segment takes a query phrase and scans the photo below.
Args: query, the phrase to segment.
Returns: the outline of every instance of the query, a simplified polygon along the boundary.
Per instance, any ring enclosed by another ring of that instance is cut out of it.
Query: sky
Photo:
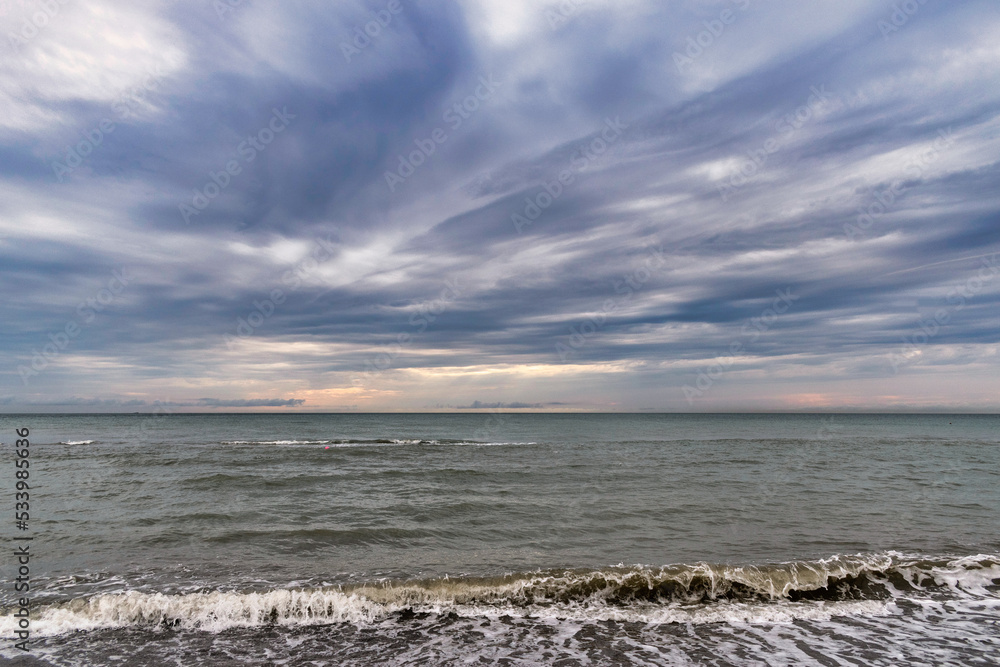
[[[422,411],[999,411],[1000,393],[1000,9],[996,1],[604,0],[149,1],[5,0],[0,2],[0,346],[0,412]]]

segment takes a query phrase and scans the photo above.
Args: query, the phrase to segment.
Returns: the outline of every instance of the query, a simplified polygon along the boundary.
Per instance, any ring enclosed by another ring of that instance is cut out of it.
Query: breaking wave
[[[895,552],[753,566],[682,564],[657,568],[616,566],[599,570],[558,570],[513,574],[496,578],[446,578],[404,581],[383,581],[349,586],[267,590],[258,592],[211,591],[174,595],[133,591],[106,593],[45,605],[33,611],[32,630],[42,636],[105,628],[159,627],[218,631],[238,627],[317,625],[335,623],[372,624],[393,616],[401,621],[441,614],[453,614],[463,617],[539,617],[588,621],[611,620],[652,623],[789,622],[798,619],[828,619],[836,616],[883,615],[898,598],[933,595],[998,599],[996,587],[1000,582],[1000,555],[982,555],[953,559],[910,558]],[[9,607],[0,615],[0,633],[12,634],[17,621]]]
[[[486,446],[511,445],[530,445],[536,443],[496,442],[485,442],[470,440],[440,439],[398,439],[381,438],[377,439],[333,439],[311,440],[237,440],[221,441],[220,444],[231,445],[283,445],[287,446],[300,445],[324,445],[333,447],[397,446],[406,445],[463,445]]]

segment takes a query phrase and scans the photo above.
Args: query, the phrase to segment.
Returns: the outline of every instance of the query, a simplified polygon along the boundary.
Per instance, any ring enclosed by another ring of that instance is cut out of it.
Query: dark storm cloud
[[[301,399],[247,399],[227,400],[210,398],[202,398],[197,401],[196,405],[208,407],[294,407],[302,405],[305,401]]]
[[[346,58],[345,45],[386,6],[364,2],[336,8],[307,2],[270,8],[246,7],[220,18],[200,4],[136,7],[171,29],[175,43],[157,43],[157,68],[149,90],[119,88],[103,96],[69,92],[28,97],[18,125],[3,129],[0,178],[10,193],[0,210],[11,222],[1,239],[8,391],[41,391],[115,364],[138,383],[208,370],[214,382],[232,380],[227,364],[269,362],[278,344],[294,373],[317,382],[336,373],[355,375],[379,352],[392,358],[388,370],[498,364],[655,364],[720,356],[780,293],[792,290],[792,306],[746,349],[757,360],[796,356],[806,366],[861,368],[870,375],[888,374],[885,365],[869,361],[891,351],[955,294],[1000,247],[999,77],[984,34],[999,29],[987,2],[924,6],[888,34],[879,21],[892,20],[893,7],[878,2],[849,2],[839,12],[811,18],[793,3],[688,2],[685,7],[596,5],[552,31],[531,5],[518,18],[516,38],[499,29],[518,5],[409,2],[369,42]],[[969,291],[962,309],[951,312],[930,345],[994,344],[999,279]],[[47,358],[44,348],[68,323],[81,320],[79,304],[99,295],[114,271],[126,266],[135,278],[79,334]],[[52,166],[109,118],[116,125],[61,182]],[[737,18],[684,68],[675,58],[727,6]],[[294,407],[305,399],[190,399],[206,407]],[[19,66],[10,66],[8,79],[29,90],[38,75],[30,43]],[[41,353],[48,363],[30,388],[18,372]],[[327,254],[306,264],[316,239],[329,238]],[[122,89],[135,97],[129,113],[121,113]],[[479,407],[537,406],[484,400]],[[460,286],[447,300],[440,296],[448,283]]]
[[[506,402],[501,402],[485,403],[477,400],[468,405],[455,406],[455,409],[510,409],[541,408],[546,406],[540,403]]]

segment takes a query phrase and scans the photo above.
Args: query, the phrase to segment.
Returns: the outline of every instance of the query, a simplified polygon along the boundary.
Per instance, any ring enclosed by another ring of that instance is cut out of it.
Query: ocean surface
[[[393,415],[29,415],[0,417],[2,496],[10,506],[3,525],[0,661],[30,665],[1000,665],[1000,417],[953,415],[562,415],[472,413]],[[14,647],[19,593],[14,592],[16,536],[31,536],[30,652]],[[13,520],[16,428],[30,428],[30,528],[19,532]]]

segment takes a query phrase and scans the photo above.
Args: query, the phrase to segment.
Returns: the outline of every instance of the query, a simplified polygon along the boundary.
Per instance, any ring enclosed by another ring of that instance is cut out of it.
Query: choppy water
[[[786,665],[999,664],[1000,654],[1000,418],[994,416],[592,415],[229,415],[23,416],[3,418],[4,455],[10,459],[15,427],[32,429],[32,657],[59,665],[251,664]],[[0,635],[11,637],[15,628],[12,563],[4,559]],[[1,478],[5,498],[12,498],[13,474]],[[0,658],[21,656],[8,638]]]

